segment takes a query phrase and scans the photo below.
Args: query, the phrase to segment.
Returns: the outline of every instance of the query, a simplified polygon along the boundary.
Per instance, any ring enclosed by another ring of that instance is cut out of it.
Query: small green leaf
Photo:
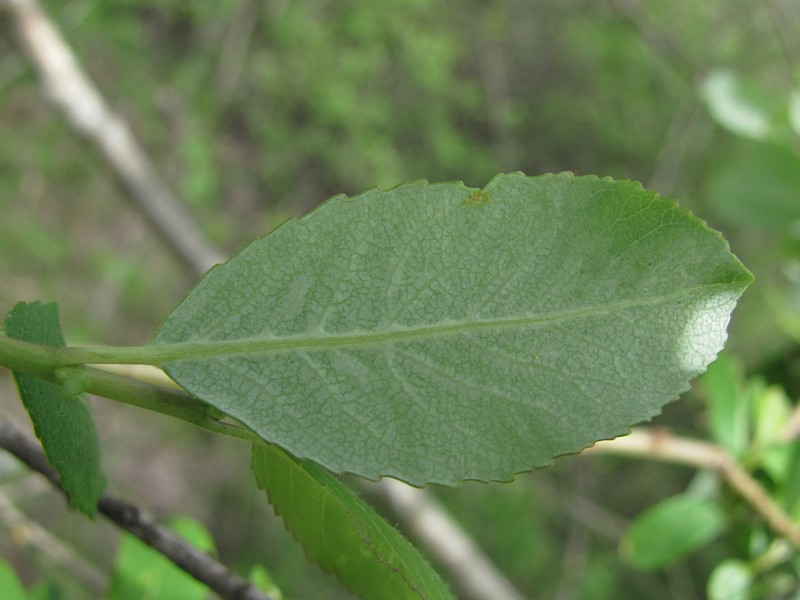
[[[792,408],[790,401],[782,387],[773,385],[762,390],[753,400],[751,405],[753,413],[752,417],[754,422],[753,443],[762,446],[767,446],[781,442],[780,436],[790,417]]]
[[[723,127],[738,135],[760,140],[767,140],[775,133],[777,117],[784,107],[776,97],[753,83],[742,79],[732,71],[718,69],[708,75],[701,88],[701,94],[706,103],[712,118]]]
[[[800,89],[797,89],[791,92],[789,103],[789,122],[795,134],[800,135]]]
[[[753,573],[746,563],[737,559],[727,559],[718,565],[710,575],[707,586],[708,600],[747,600],[751,597],[749,592],[753,582]]]
[[[751,419],[753,423],[752,443],[747,457],[744,462],[752,468],[757,464],[762,468],[776,481],[785,481],[792,457],[791,447],[782,440],[781,436],[791,414],[791,403],[783,389],[778,386],[771,386],[760,389],[756,388],[749,403],[752,411]]]
[[[69,393],[60,385],[19,373],[14,374],[22,401],[32,420],[35,432],[41,442],[48,460],[58,473],[73,507],[93,518],[96,513],[96,505],[105,488],[105,479],[100,468],[100,450],[95,428],[90,411],[83,398]],[[6,334],[10,337],[51,347],[63,347],[65,343],[62,334],[56,305],[36,302],[16,304],[7,316],[4,325]]]
[[[795,441],[789,445],[787,462],[785,476],[779,482],[781,490],[781,502],[783,506],[795,521],[800,520],[800,443]]]
[[[728,162],[716,173],[709,177],[708,200],[712,208],[726,221],[750,228],[758,227],[774,231],[785,231],[794,227],[800,217],[800,156],[792,147],[772,144],[748,143],[741,144],[740,157]]]
[[[19,580],[15,572],[8,563],[0,558],[0,590],[3,600],[27,600],[28,596],[25,590]]]
[[[682,494],[671,497],[648,509],[633,522],[626,532],[621,542],[621,552],[630,563],[640,569],[652,570],[662,568],[695,551],[712,540],[723,531],[725,524],[724,516],[721,510],[715,503],[691,494]]]
[[[210,271],[164,322],[153,347],[170,376],[191,393],[246,424],[266,440],[337,472],[349,471],[375,480],[385,474],[416,484],[435,482],[453,485],[465,479],[508,480],[521,471],[548,464],[555,456],[576,452],[597,440],[623,435],[632,424],[653,417],[690,384],[722,347],[731,310],[752,278],[719,235],[689,213],[633,182],[558,174],[531,178],[516,174],[495,177],[482,191],[456,184],[416,183],[348,198],[335,197],[301,220],[289,221],[227,263]]]
[[[453,600],[447,588],[438,575],[412,545],[352,492],[324,469],[309,461],[299,461],[274,445],[259,444],[253,448],[253,470],[259,486],[265,490],[276,512],[283,518],[287,528],[304,547],[308,557],[336,575],[344,585],[365,600]]]
[[[263,565],[255,563],[248,574],[247,580],[258,589],[263,591],[276,600],[283,600],[284,596],[281,590],[274,581],[269,573]]]
[[[709,366],[702,378],[702,383],[708,397],[709,405],[709,426],[712,438],[734,456],[741,457],[748,448],[749,419],[750,413],[748,398],[742,391],[743,384],[738,366],[732,358],[723,354]]]
[[[202,600],[208,597],[208,588],[181,569],[164,556],[137,538],[129,534],[124,534],[120,544],[109,591],[106,600],[171,600],[175,599],[188,600]],[[208,552],[213,551],[213,540],[202,525],[188,518],[175,519],[169,528],[189,543],[200,549]]]

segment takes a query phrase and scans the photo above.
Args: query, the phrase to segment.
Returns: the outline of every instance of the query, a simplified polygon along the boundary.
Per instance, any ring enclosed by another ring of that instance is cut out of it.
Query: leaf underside
[[[631,182],[563,174],[534,177],[498,175],[482,191],[455,184],[414,183],[349,197],[335,197],[302,219],[289,221],[223,265],[211,270],[164,322],[154,343],[180,358],[165,363],[168,374],[191,393],[245,423],[266,440],[337,472],[351,472],[373,479],[388,475],[416,484],[435,482],[453,485],[465,479],[508,480],[519,472],[548,464],[555,456],[576,452],[598,440],[622,435],[632,424],[650,418],[687,387],[723,347],[729,315],[752,276],[730,252],[724,239],[676,204]]]
[[[22,402],[29,414],[36,434],[40,440],[48,460],[58,473],[73,507],[92,517],[96,515],[97,503],[105,488],[105,479],[101,471],[99,444],[93,420],[88,407],[82,397],[68,394],[61,385],[45,381],[32,376],[15,372],[14,376],[19,390]],[[47,346],[63,347],[65,343],[61,329],[56,304],[28,303],[20,302],[11,309],[4,323],[5,333],[10,337]]]

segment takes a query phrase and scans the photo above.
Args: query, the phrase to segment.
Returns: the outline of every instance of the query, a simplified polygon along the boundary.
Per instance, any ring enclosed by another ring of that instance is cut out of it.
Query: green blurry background
[[[499,172],[573,171],[633,179],[676,199],[722,232],[758,279],[735,314],[729,348],[753,370],[800,393],[800,154],[800,5],[792,0],[656,0],[448,1],[418,0],[223,0],[213,2],[75,0],[43,3],[113,108],[126,117],[163,176],[183,198],[210,238],[227,254],[331,196],[423,178],[432,181],[461,180],[478,187]],[[58,300],[69,342],[143,343],[192,284],[194,278],[132,207],[95,150],[76,136],[49,103],[0,6],[0,313],[20,300]],[[631,518],[656,501],[682,489],[693,474],[685,469],[605,458],[565,458],[548,470],[522,476],[511,485],[470,485],[437,493],[516,584],[530,598],[702,599],[708,573],[734,542],[725,538],[692,560],[658,573],[637,572],[618,557],[618,537]],[[209,526],[223,560],[245,573],[255,562],[264,564],[289,598],[349,598],[333,579],[307,564],[250,480],[247,447],[153,415],[95,400],[111,486],[164,517],[188,514]],[[116,542],[112,529],[67,514],[62,501],[10,467],[11,497],[95,564],[108,569]],[[55,565],[0,536],[0,549],[29,583],[48,577],[70,580]],[[657,423],[688,434],[703,428],[702,397],[692,393],[667,409]],[[24,422],[7,373],[0,373],[0,408]]]

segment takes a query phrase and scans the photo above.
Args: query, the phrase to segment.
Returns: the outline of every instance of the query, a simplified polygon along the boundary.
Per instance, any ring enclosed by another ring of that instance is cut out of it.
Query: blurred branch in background
[[[798,38],[798,27],[800,27],[800,7],[797,3],[786,0],[768,0],[765,4],[768,13],[787,59],[788,64],[792,65],[795,69],[800,68],[800,38]],[[790,73],[789,81],[791,84],[792,78]]]
[[[367,489],[371,492],[378,492],[421,544],[437,559],[448,573],[459,574],[455,582],[459,589],[460,597],[466,600],[480,600],[488,598],[495,600],[526,600],[488,558],[476,543],[453,520],[437,500],[423,490],[413,488],[397,480],[386,478]]]
[[[258,12],[262,7],[262,3],[251,0],[240,0],[228,24],[216,70],[216,83],[219,99],[223,107],[230,102],[241,79],[246,58],[253,36],[258,17]]]
[[[207,586],[226,600],[275,600],[228,569],[209,555],[195,548],[158,523],[146,512],[105,492],[98,504],[99,512],[123,529],[134,535],[159,552],[179,567]],[[15,456],[29,467],[45,476],[57,488],[63,492],[57,473],[48,463],[38,443],[17,430],[9,421],[0,420],[0,447]]]
[[[75,56],[54,25],[35,0],[1,0],[14,19],[20,43],[25,49],[38,72],[49,96],[75,130],[95,145],[138,209],[155,227],[169,247],[199,276],[215,264],[223,261],[221,254],[208,244],[194,224],[193,218],[158,175],[154,166],[135,138],[125,121],[112,111],[79,64]]]
[[[712,443],[675,436],[665,431],[634,428],[629,435],[612,440],[599,442],[583,453],[587,454],[602,453],[633,456],[639,458],[646,458],[717,471],[725,480],[755,511],[761,515],[772,530],[779,535],[788,538],[796,548],[800,548],[800,528],[782,508],[778,506],[753,477],[748,473],[722,448]]]
[[[22,513],[12,501],[4,494],[0,492],[0,521],[8,532],[13,542],[20,546],[29,546],[34,548],[44,556],[50,563],[67,572],[95,597],[101,597],[105,590],[107,577],[93,565],[82,559],[78,553],[48,531]]]
[[[609,7],[640,34],[641,38],[661,61],[663,66],[671,71],[676,77],[689,85],[693,84],[691,78],[697,70],[696,66],[684,50],[679,39],[674,38],[669,31],[660,28],[650,20],[644,9],[643,3],[637,0],[607,0]]]

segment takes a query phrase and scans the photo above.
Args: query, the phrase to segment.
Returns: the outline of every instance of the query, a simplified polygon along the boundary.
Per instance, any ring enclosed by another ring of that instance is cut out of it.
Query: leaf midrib
[[[738,280],[725,283],[705,284],[671,293],[648,298],[629,299],[592,307],[562,311],[546,314],[463,321],[449,321],[431,325],[374,330],[348,334],[324,333],[313,335],[306,333],[298,335],[240,339],[173,342],[154,342],[149,348],[161,364],[188,359],[249,354],[278,354],[303,350],[319,350],[368,346],[419,338],[432,338],[483,330],[531,327],[587,318],[609,315],[631,309],[666,304],[699,294],[708,295],[713,291],[740,290],[744,287]]]

